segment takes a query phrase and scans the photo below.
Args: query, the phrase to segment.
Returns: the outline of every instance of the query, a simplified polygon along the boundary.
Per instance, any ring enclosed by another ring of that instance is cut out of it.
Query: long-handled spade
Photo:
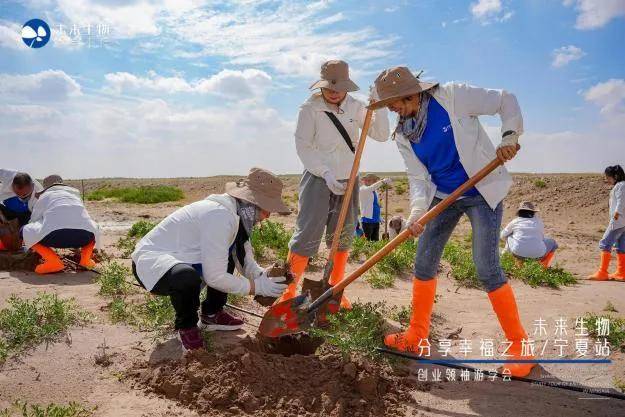
[[[352,196],[355,191],[356,181],[357,181],[360,162],[364,148],[366,139],[371,122],[373,110],[368,109],[366,113],[358,145],[356,149],[354,158],[346,190],[343,198],[339,215],[335,229],[329,255],[324,269],[324,273],[322,283],[324,289],[328,288],[330,278],[334,265],[334,258],[338,250],[344,224],[351,204]],[[332,302],[337,304],[337,310],[342,292],[338,292],[333,298]],[[277,305],[285,304],[283,302]]]
[[[366,261],[356,270],[333,287],[329,288],[313,302],[309,294],[304,294],[275,305],[266,312],[261,322],[259,330],[260,334],[267,337],[279,337],[304,331],[314,323],[318,310],[343,292],[344,288],[362,275],[412,235],[410,229],[406,229]],[[432,208],[417,221],[420,225],[424,226],[454,202],[467,191],[503,163],[498,159],[494,159],[451,194]]]

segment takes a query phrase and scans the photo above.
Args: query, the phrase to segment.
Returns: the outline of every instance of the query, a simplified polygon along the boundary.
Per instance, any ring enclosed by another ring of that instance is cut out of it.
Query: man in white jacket
[[[406,332],[387,335],[385,345],[401,350],[416,350],[428,344],[430,318],[436,291],[436,274],[445,244],[462,216],[466,214],[471,221],[473,236],[473,257],[477,271],[510,345],[507,353],[515,359],[534,359],[522,351],[523,342],[527,337],[520,320],[514,295],[500,264],[498,242],[503,210],[502,202],[513,181],[504,167],[498,168],[430,222],[425,229],[416,220],[430,208],[455,190],[496,157],[505,162],[516,156],[518,139],[523,130],[522,115],[515,96],[503,90],[477,88],[465,84],[451,83],[444,84],[421,82],[407,67],[395,67],[382,72],[375,81],[379,101],[371,104],[370,108],[387,107],[400,116],[394,134],[397,145],[406,165],[410,189],[410,203],[411,211],[408,223],[414,235],[420,235],[414,270],[412,312],[410,324]],[[478,116],[499,114],[502,122],[502,141],[496,150],[479,121]],[[514,376],[526,376],[536,363],[515,363],[504,366]]]
[[[323,64],[321,68],[321,79],[312,85],[311,89],[318,89],[322,91],[313,94],[300,108],[295,136],[296,151],[305,168],[299,187],[299,209],[295,232],[289,244],[288,261],[295,279],[281,298],[282,302],[296,295],[297,287],[307,266],[309,258],[317,253],[325,230],[326,244],[330,246],[346,187],[354,160],[354,151],[358,144],[360,130],[363,126],[366,113],[365,105],[346,93],[358,90],[358,86],[350,80],[348,64],[343,61],[333,60]],[[330,284],[335,286],[343,277],[358,217],[358,192],[353,192],[347,217],[341,233],[339,248],[333,261]],[[387,111],[383,109],[374,113],[369,133],[370,138],[380,141],[387,141],[389,134]],[[349,307],[349,301],[343,296],[341,303],[343,307]]]
[[[9,169],[0,169],[0,211],[7,220],[18,219],[20,226],[27,224],[30,217],[35,199],[33,193],[40,192],[43,188],[39,182],[32,179],[29,174]]]
[[[198,326],[198,308],[200,304],[200,293],[203,286],[207,285],[207,298],[201,305],[201,324],[209,330],[235,330],[242,327],[243,321],[224,311],[228,293],[243,295],[259,295],[277,297],[285,290],[284,277],[268,277],[267,273],[255,262],[249,237],[255,224],[268,217],[271,212],[288,213],[289,209],[282,200],[283,183],[278,177],[268,171],[258,168],[252,168],[244,182],[226,184],[226,194],[211,195],[205,199],[180,208],[168,216],[139,241],[132,256],[134,275],[143,287],[154,294],[169,296],[176,313],[175,325],[184,348],[190,351],[204,346]],[[244,277],[233,275],[236,268]]]
[[[44,178],[44,190],[36,194],[36,200],[29,223],[22,230],[25,248],[36,252],[42,257],[44,262],[36,267],[35,272],[39,274],[46,274],[59,272],[64,269],[64,264],[52,248],[81,248],[81,254],[80,265],[86,268],[92,268],[96,264],[91,258],[94,247],[99,238],[99,227],[90,217],[81,200],[80,192],[76,189],[63,184],[62,178],[56,174]]]

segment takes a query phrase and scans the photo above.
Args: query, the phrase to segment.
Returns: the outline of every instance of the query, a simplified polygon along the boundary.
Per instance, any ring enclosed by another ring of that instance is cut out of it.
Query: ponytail
[[[625,172],[621,166],[619,165],[615,165],[613,166],[609,166],[605,169],[604,174],[614,179],[616,184],[622,181],[625,181]]]

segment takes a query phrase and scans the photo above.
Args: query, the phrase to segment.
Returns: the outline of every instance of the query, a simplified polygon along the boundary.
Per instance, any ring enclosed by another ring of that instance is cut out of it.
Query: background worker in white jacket
[[[621,281],[625,281],[625,172],[620,165],[608,166],[604,171],[605,181],[611,187],[609,203],[609,212],[610,218],[609,223],[599,244],[599,248],[601,251],[601,260],[599,269],[592,275],[588,279],[599,281],[605,281],[611,279]],[[612,247],[616,247],[617,253],[617,271],[613,274],[608,274],[608,270],[611,258]]]
[[[27,224],[30,218],[35,198],[33,193],[40,192],[43,188],[39,182],[32,179],[29,174],[9,169],[0,169],[0,211],[7,220],[18,219],[20,226]]]
[[[508,352],[515,358],[520,358],[522,342],[527,336],[520,321],[514,295],[500,266],[498,242],[503,210],[502,203],[513,181],[504,167],[498,168],[430,222],[425,229],[415,221],[429,208],[451,193],[496,157],[505,162],[516,155],[518,138],[523,130],[522,115],[515,96],[502,90],[483,89],[456,83],[440,84],[421,82],[407,67],[395,67],[382,72],[375,81],[379,101],[371,104],[370,108],[387,107],[400,115],[394,134],[396,142],[405,163],[410,187],[410,207],[409,227],[415,235],[420,235],[414,270],[412,314],[407,332],[388,335],[385,339],[385,345],[402,350],[417,349],[428,341],[431,313],[434,302],[437,270],[444,246],[463,214],[468,216],[472,226],[473,238],[473,256],[478,275],[486,290],[508,340],[512,343]],[[501,144],[495,149],[478,119],[480,115],[497,115],[501,116],[503,137]],[[506,364],[512,375],[520,376],[527,375],[535,364]]]
[[[526,259],[539,259],[542,266],[548,269],[555,255],[555,251],[558,247],[556,240],[544,237],[544,224],[542,220],[537,214],[539,211],[532,202],[527,201],[520,203],[517,213],[517,216],[501,231],[500,238],[506,242],[506,250],[510,251],[515,256]]]
[[[243,321],[223,311],[229,293],[244,295],[260,295],[278,297],[287,286],[281,283],[286,277],[268,277],[267,273],[255,262],[249,237],[255,224],[268,217],[271,212],[290,212],[281,197],[283,183],[278,177],[268,171],[258,168],[252,168],[244,182],[226,184],[226,194],[211,195],[204,200],[184,206],[168,216],[138,242],[132,256],[134,274],[141,285],[152,293],[169,296],[176,313],[175,326],[185,349],[190,350],[204,347],[198,326],[198,308],[200,304],[200,293],[204,283],[208,286],[206,299],[201,306],[201,324],[209,330],[235,330],[242,327]],[[244,277],[233,275],[235,267]]]
[[[61,177],[57,175],[52,175],[44,178],[44,190],[36,194],[36,200],[29,223],[22,230],[25,247],[31,249],[36,252],[42,257],[44,262],[36,267],[35,272],[41,274],[60,272],[64,269],[64,264],[52,248],[81,248],[80,265],[86,268],[91,268],[95,266],[95,262],[91,258],[94,247],[99,238],[99,227],[90,217],[81,200],[80,192],[75,188],[65,185]]]
[[[330,246],[346,187],[354,160],[354,151],[358,143],[366,112],[365,105],[346,93],[360,89],[349,77],[348,63],[336,60],[324,63],[321,68],[321,79],[312,85],[311,89],[321,88],[320,92],[313,94],[300,108],[295,136],[297,153],[305,168],[299,187],[299,210],[294,234],[290,242],[288,260],[295,279],[283,296],[282,301],[295,296],[298,284],[308,263],[309,258],[317,253],[324,231],[326,235],[326,244]],[[334,262],[329,284],[336,285],[343,277],[349,249],[352,243],[358,215],[358,192],[353,190],[350,207],[341,235],[341,241]],[[387,141],[389,134],[387,110],[375,111],[369,132],[370,137],[379,141]],[[343,296],[342,306],[349,306],[348,300]]]
[[[364,235],[367,240],[374,241],[379,241],[379,231],[381,219],[381,208],[379,202],[379,197],[376,191],[383,185],[393,183],[389,177],[382,180],[374,174],[370,173],[362,177],[362,184],[359,190],[360,208],[361,222]],[[388,219],[383,220],[387,221]]]

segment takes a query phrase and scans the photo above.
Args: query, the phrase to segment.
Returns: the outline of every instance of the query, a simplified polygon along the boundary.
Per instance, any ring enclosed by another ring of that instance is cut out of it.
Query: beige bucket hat
[[[43,183],[44,190],[54,185],[64,184],[63,183],[63,179],[58,175],[54,174],[48,176],[44,178]]]
[[[362,180],[369,180],[376,181],[380,180],[380,177],[372,173],[368,173],[362,177]]]
[[[438,83],[421,82],[407,67],[395,67],[384,70],[376,79],[374,85],[378,94],[379,100],[369,105],[368,108],[375,110],[386,106],[394,101],[417,94],[430,89],[438,85]]]
[[[246,178],[238,182],[230,182],[226,184],[225,189],[227,194],[246,201],[256,205],[262,209],[271,212],[276,212],[282,214],[289,214],[290,210],[282,200],[283,182],[274,174],[262,168],[253,167]]]
[[[540,211],[532,202],[528,201],[523,201],[525,202],[521,202],[519,205],[518,211],[523,210],[535,212],[539,212]]]
[[[344,92],[350,92],[359,90],[359,88],[349,77],[349,67],[347,63],[341,60],[330,60],[321,65],[320,80],[314,83],[310,88],[311,90],[319,88],[327,88],[335,91]]]

